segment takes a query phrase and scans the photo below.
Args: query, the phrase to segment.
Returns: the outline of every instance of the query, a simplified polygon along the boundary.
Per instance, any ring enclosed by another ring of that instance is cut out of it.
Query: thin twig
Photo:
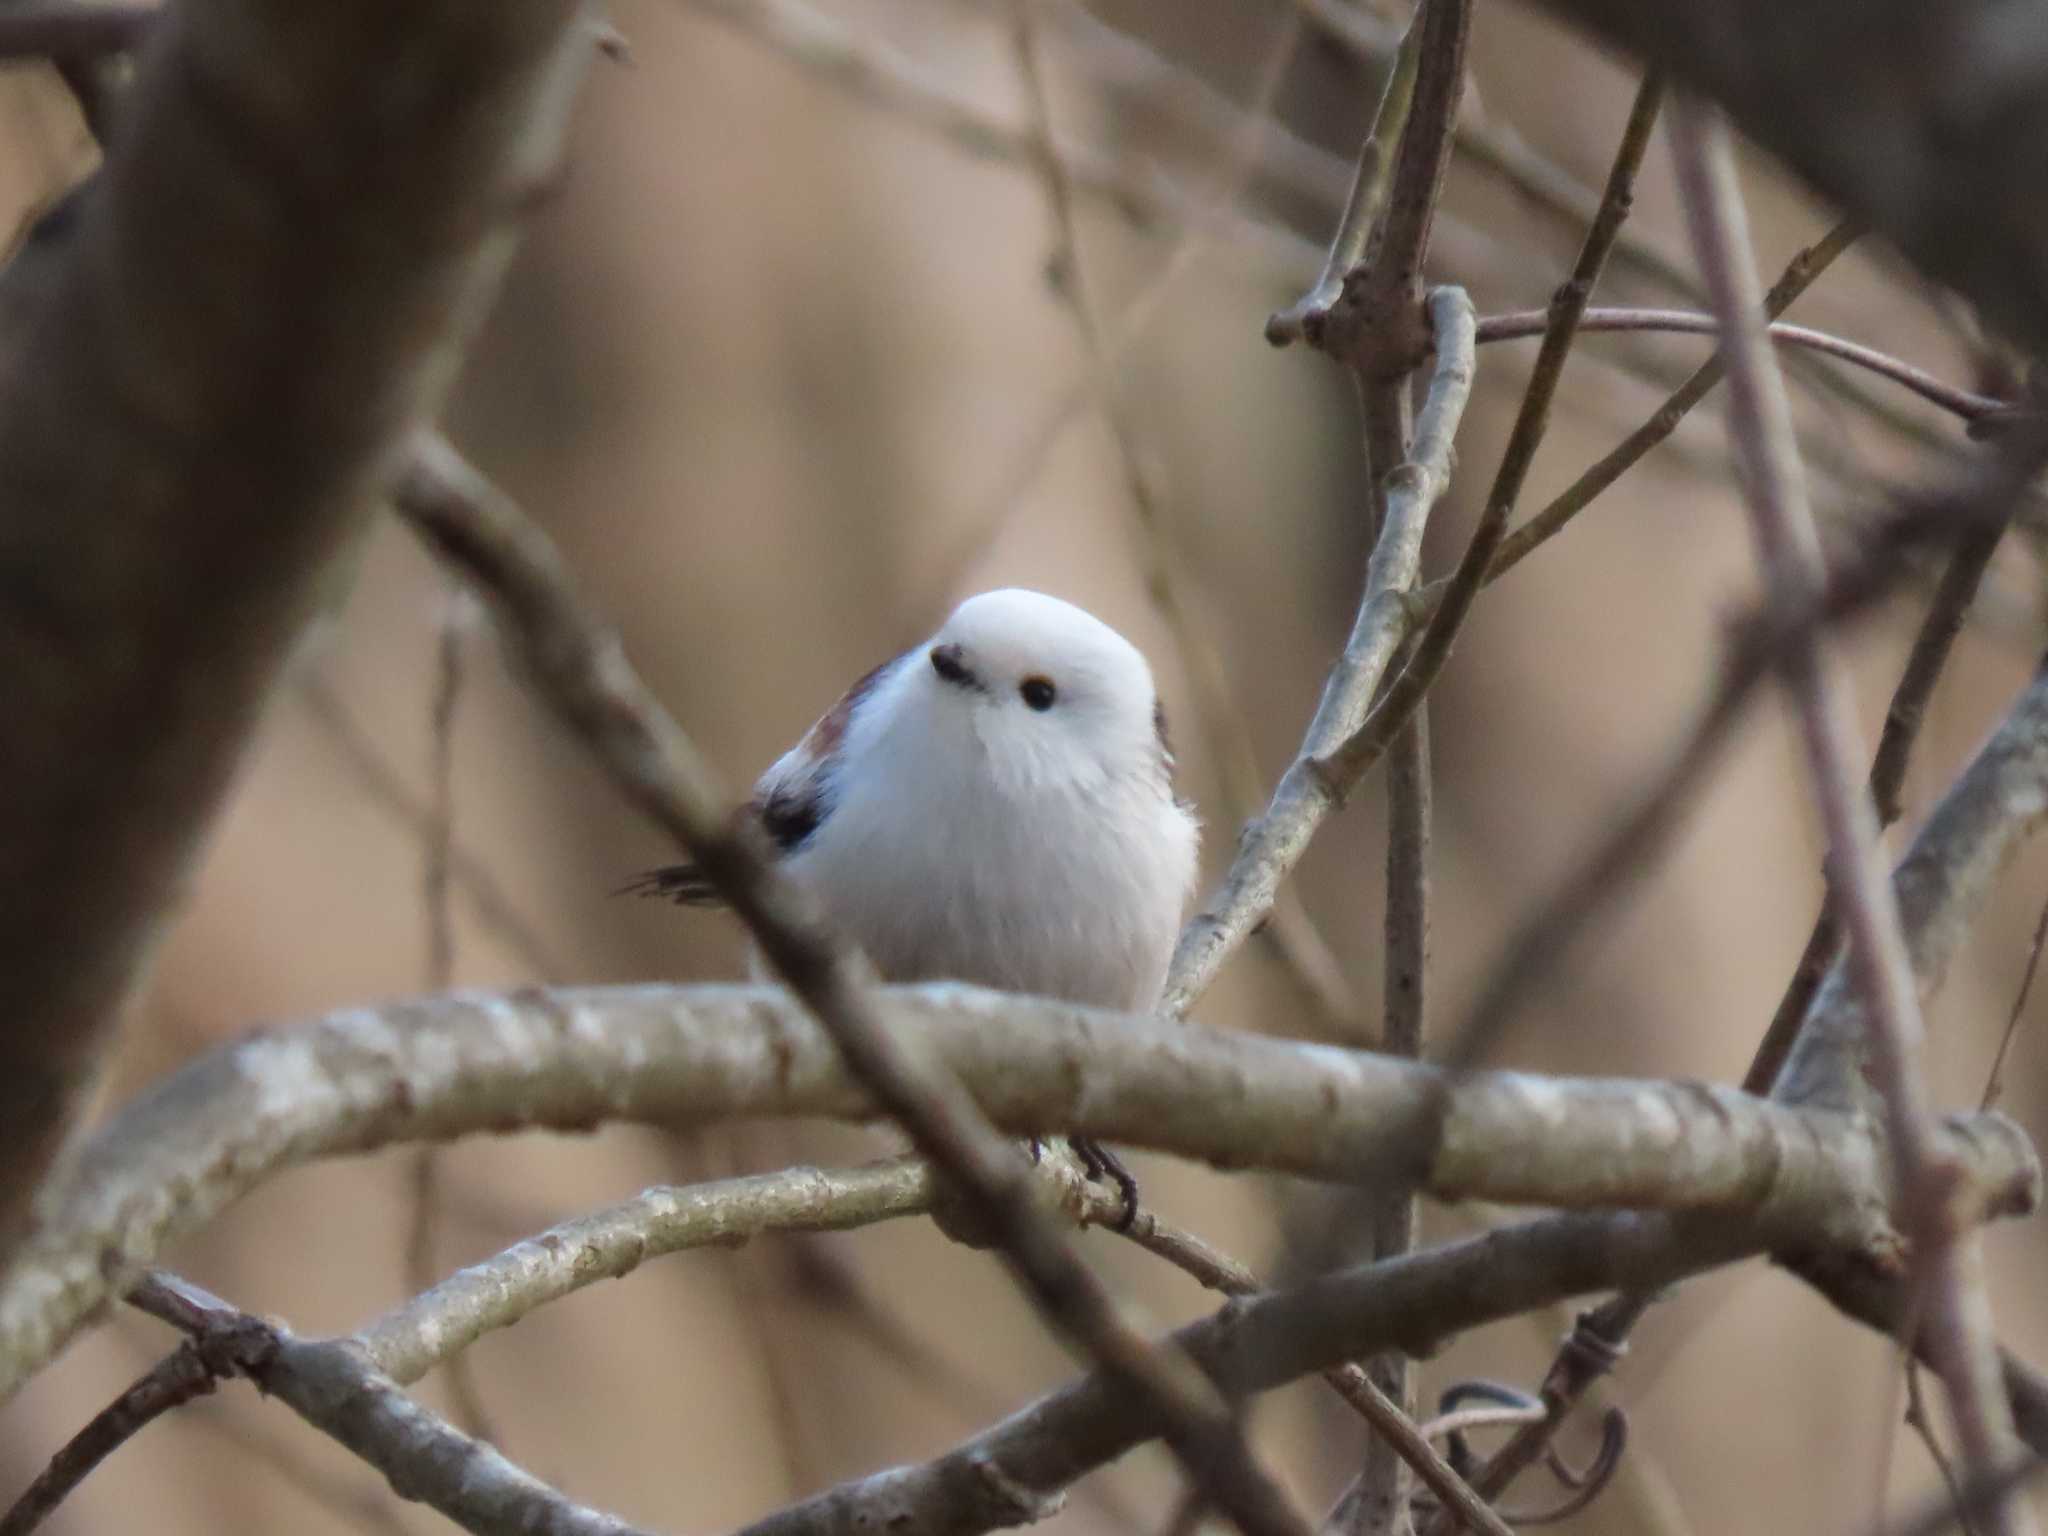
[[[2004,1067],[2018,1027],[2024,1015],[2025,1007],[2042,956],[2044,941],[2048,941],[2048,902],[2044,905],[2032,938],[2020,985],[1988,1075],[1979,1107],[1986,1110],[1993,1108],[2002,1094]]]
[[[2017,496],[2006,496],[2003,509],[1979,507],[1977,517],[1959,520],[1956,546],[1941,576],[1888,707],[1868,778],[1868,792],[1880,829],[1893,825],[1902,813],[1901,797],[1909,764],[1933,694],[1992,557],[2019,505]],[[1749,1091],[1767,1092],[1787,1059],[1810,1006],[1839,950],[1841,926],[1835,900],[1827,893],[1785,991],[1742,1082]]]
[[[1830,847],[1831,879],[1842,913],[1851,970],[1861,996],[1869,1057],[1884,1105],[1896,1170],[1897,1204],[1924,1293],[1929,1344],[1955,1413],[1964,1463],[1978,1477],[2005,1463],[2017,1446],[2011,1411],[2001,1387],[1973,1240],[1956,1231],[1947,1209],[1948,1170],[1934,1143],[1934,1123],[1918,1061],[1924,1038],[1916,982],[1858,760],[1853,717],[1830,653],[1816,640],[1794,648],[1785,668],[1796,696],[1814,785]],[[1759,315],[1760,301],[1726,131],[1711,110],[1687,100],[1675,115],[1673,145],[1682,200],[1714,307],[1724,322],[1731,391],[1730,429],[1745,480],[1761,566],[1774,601],[1807,601],[1823,578],[1819,542],[1805,498],[1788,402]],[[1990,1512],[1986,1528],[1997,1536],[2024,1536],[2034,1525],[2020,1501],[2006,1498]]]
[[[1471,304],[1461,290],[1445,288],[1430,297],[1437,363],[1417,423],[1414,452],[1386,478],[1386,511],[1372,555],[1359,608],[1344,650],[1333,666],[1295,762],[1282,777],[1263,815],[1245,829],[1222,887],[1185,926],[1173,958],[1163,1004],[1170,1013],[1184,1014],[1207,987],[1230,954],[1272,909],[1276,894],[1335,803],[1311,767],[1314,758],[1345,737],[1361,718],[1412,627],[1412,597],[1428,515],[1448,483],[1453,442],[1472,384]]]
[[[1482,1498],[1478,1497],[1413,1423],[1409,1415],[1354,1362],[1325,1369],[1324,1378],[1394,1450],[1443,1504],[1471,1529],[1492,1536],[1510,1536],[1509,1528]],[[1203,1286],[1229,1296],[1251,1296],[1266,1289],[1248,1267],[1198,1237],[1159,1221],[1154,1212],[1143,1208],[1122,1235],[1196,1279]]]
[[[1347,272],[1338,299],[1317,317],[1306,317],[1311,341],[1367,381],[1404,379],[1426,360],[1432,331],[1422,306],[1423,268],[1451,154],[1451,136],[1464,86],[1464,56],[1470,28],[1470,0],[1424,0],[1413,24],[1419,32],[1417,72],[1384,203],[1364,263]]]
[[[213,1390],[231,1369],[213,1359],[190,1341],[159,1362],[111,1402],[55,1454],[47,1466],[0,1519],[0,1536],[29,1536],[106,1459],[158,1417]]]
[[[1538,984],[1594,917],[1626,896],[1632,875],[1644,868],[1683,820],[1683,813],[1704,783],[1760,686],[1783,663],[1790,648],[1865,613],[1893,591],[1906,572],[1906,550],[1930,538],[1971,538],[1978,524],[1908,516],[1866,542],[1826,575],[1817,593],[1796,611],[1767,607],[1734,624],[1725,662],[1714,686],[1643,791],[1612,821],[1592,853],[1577,861],[1560,886],[1530,906],[1529,915],[1503,948],[1443,1060],[1449,1065],[1466,1068],[1484,1060],[1518,1010],[1528,1005]],[[1754,1067],[1746,1091],[1763,1093],[1769,1082],[1756,1083]]]
[[[802,1167],[684,1187],[657,1186],[612,1206],[557,1224],[451,1276],[366,1325],[354,1336],[376,1366],[404,1386],[462,1353],[485,1333],[511,1326],[541,1307],[603,1280],[619,1278],[658,1256],[710,1246],[732,1246],[769,1232],[830,1232],[923,1213],[930,1208],[933,1185],[924,1164],[912,1159],[898,1159],[856,1168],[828,1170]]]
[[[1222,655],[1185,600],[1187,580],[1168,520],[1168,499],[1152,460],[1143,452],[1135,415],[1126,399],[1118,361],[1203,244],[1205,233],[1236,200],[1274,127],[1266,115],[1297,47],[1300,21],[1290,15],[1262,64],[1251,97],[1205,213],[1182,224],[1160,270],[1129,307],[1113,335],[1098,321],[1092,282],[1082,260],[1075,189],[1054,133],[1036,23],[1039,0],[1011,0],[1013,45],[1025,91],[1029,128],[1053,229],[1055,249],[1048,265],[1086,353],[1089,387],[1116,448],[1124,488],[1137,524],[1146,594],[1166,625],[1195,692],[1195,712],[1233,824],[1247,820],[1256,808],[1262,784],[1249,730],[1236,704]],[[1357,1013],[1341,972],[1305,906],[1289,892],[1271,930],[1275,950],[1308,995],[1353,1035]]]
[[[1720,381],[1725,367],[1721,352],[1702,365],[1638,428],[1541,509],[1504,538],[1488,567],[1486,581],[1495,581],[1552,538],[1626,472],[1675,431],[1682,420]],[[1857,238],[1861,226],[1846,219],[1815,244],[1796,253],[1763,301],[1764,315],[1775,321]]]
[[[543,1532],[550,1536],[634,1536],[634,1528],[615,1518],[583,1507],[413,1402],[348,1340],[302,1340],[279,1324],[250,1315],[176,1276],[154,1271],[133,1288],[128,1300],[229,1361],[234,1369],[381,1472],[399,1496],[427,1504],[479,1536]]]
[[[1930,536],[1955,539],[1956,546],[1892,700],[1871,772],[1871,792],[1880,813],[1895,817],[1907,759],[1934,685],[1975,588],[1975,578],[2010,521],[2025,477],[1996,472],[1960,495],[1933,500],[1900,516],[1883,536],[1865,541],[1851,562],[1828,578],[1823,623],[1841,622],[1878,599],[1905,569],[1904,547]],[[1527,995],[1547,957],[1562,953],[1576,927],[1625,889],[1619,876],[1648,860],[1689,792],[1680,780],[1704,770],[1715,708],[1710,706],[1634,809],[1558,892],[1535,909],[1524,931],[1507,946],[1451,1060],[1480,1060],[1511,1008]],[[1654,1297],[1618,1295],[1583,1315],[1544,1379],[1545,1421],[1510,1438],[1473,1479],[1490,1496],[1542,1455],[1564,1417],[1626,1347],[1626,1339]],[[1837,947],[1831,913],[1826,904],[1793,985],[1742,1080],[1745,1091],[1763,1093],[1774,1083]],[[1757,615],[1734,653],[1761,666],[1770,662],[1769,615]],[[1813,974],[1799,993],[1807,967]]]
[[[1925,1448],[1953,1502],[1957,1519],[1967,1536],[1979,1536],[1963,1491],[1962,1482],[1950,1458],[1942,1446],[1935,1426],[1927,1411],[1918,1362],[1909,1357],[1904,1361],[1904,1375],[1907,1397],[1905,1421],[1915,1432]]]
[[[1777,322],[1767,328],[1772,341],[1809,349],[1865,369],[1895,383],[1966,422],[2011,415],[2016,402],[1979,394],[1953,385],[1888,354],[1816,329]],[[1681,311],[1625,308],[1591,308],[1581,317],[1580,328],[1586,332],[1659,332],[1716,336],[1720,330],[1714,316]],[[1542,334],[1547,316],[1545,311],[1524,311],[1481,317],[1476,335],[1479,344],[1526,338]]]
[[[1652,73],[1640,86],[1596,216],[1589,228],[1571,276],[1554,294],[1541,351],[1482,513],[1457,568],[1439,596],[1429,622],[1404,667],[1359,730],[1333,750],[1318,757],[1314,766],[1334,795],[1345,795],[1390,743],[1437,678],[1501,543],[1547,424],[1557,384],[1584,311],[1632,201],[1634,179],[1647,148],[1662,96],[1661,78]]]
[[[1421,1059],[1428,1025],[1432,796],[1428,710],[1418,708],[1405,731],[1392,743],[1388,757],[1381,1050],[1401,1058]],[[1340,1536],[1411,1536],[1411,1454],[1382,1431],[1368,1440],[1363,1465],[1338,1521],[1325,1521],[1326,1536],[1337,1526]],[[1404,461],[1410,445],[1407,380],[1361,380],[1369,467],[1390,467]],[[1370,1255],[1379,1261],[1397,1258],[1413,1249],[1419,1228],[1416,1195],[1400,1181],[1387,1181],[1370,1192]],[[1364,1373],[1408,1427],[1416,1409],[1414,1370],[1406,1355],[1391,1351],[1365,1362]],[[1375,528],[1383,521],[1384,506],[1375,508]]]
[[[1411,21],[1373,129],[1361,151],[1353,190],[1318,288],[1267,326],[1268,341],[1285,341],[1291,325],[1352,369],[1359,392],[1369,488],[1368,525],[1376,541],[1391,520],[1393,473],[1413,452],[1409,370],[1398,361],[1404,332],[1423,311],[1423,272],[1465,82],[1464,49],[1470,26],[1469,0],[1427,0]],[[1418,1060],[1426,1031],[1431,801],[1428,723],[1420,710],[1392,745],[1388,793],[1381,1050]],[[1387,1434],[1370,1437],[1360,1473],[1324,1526],[1345,1536],[1407,1536],[1412,1531],[1410,1459]],[[1372,1191],[1368,1219],[1371,1257],[1396,1259],[1413,1248],[1417,1229],[1416,1199],[1403,1181],[1386,1181]],[[1398,1350],[1365,1361],[1363,1374],[1406,1427],[1414,1411],[1413,1370]],[[1398,149],[1389,144],[1384,119],[1402,120]]]
[[[989,1123],[954,1074],[889,1027],[864,961],[835,941],[812,897],[776,870],[757,829],[731,814],[730,802],[699,752],[640,681],[613,630],[585,604],[547,536],[442,441],[420,440],[395,492],[398,506],[432,547],[490,598],[507,643],[524,662],[533,683],[634,804],[679,842],[746,924],[768,962],[828,1030],[851,1068],[932,1162],[963,1189],[990,1225],[1013,1269],[1049,1320],[1174,1429],[1168,1439],[1207,1494],[1247,1533],[1306,1533],[1309,1527],[1252,1457],[1232,1411],[1209,1380],[1186,1359],[1157,1351],[1123,1320],[1109,1294],[1055,1231],[1039,1207],[1027,1165]]]
[[[438,625],[429,713],[430,766],[428,816],[421,830],[422,902],[426,929],[425,990],[443,992],[453,984],[457,943],[450,897],[455,836],[454,777],[455,723],[464,680],[463,645],[470,601],[465,590],[450,582]],[[430,1146],[415,1153],[410,1170],[410,1227],[405,1250],[406,1289],[416,1294],[432,1287],[439,1271],[434,1258],[434,1230],[440,1211],[441,1151]],[[469,1436],[494,1444],[503,1443],[484,1405],[470,1355],[452,1358],[446,1380],[455,1423]]]
[[[298,696],[368,800],[414,838],[431,837],[432,807],[412,787],[328,677],[315,673],[299,683]],[[452,884],[468,901],[478,922],[526,967],[532,980],[557,984],[573,974],[533,921],[524,915],[484,855],[457,838],[450,846],[448,861]]]
[[[1317,327],[1341,296],[1345,278],[1366,256],[1368,243],[1387,199],[1395,150],[1411,111],[1423,35],[1419,14],[1411,18],[1387,77],[1370,127],[1358,157],[1350,190],[1318,279],[1304,296],[1268,318],[1264,334],[1271,345],[1283,346],[1308,336],[1311,323]]]
[[[1678,817],[1782,642],[1767,637],[1784,623],[1767,612],[1751,621],[1714,696],[1629,813],[1505,947],[1449,1058],[1467,1064],[1481,1060],[1547,965],[1564,952],[1574,931],[1625,890],[1623,875],[1647,862]],[[1952,638],[1969,595],[1960,588],[1974,548],[1988,557],[2010,515],[2013,499],[1972,495],[1955,508],[1894,525],[1906,537],[1956,523],[1957,548],[1895,700],[1875,762],[1903,776],[1906,755],[1947,648],[1940,635]],[[1654,1298],[1624,1293],[1582,1314],[1544,1379],[1545,1418],[1510,1437],[1474,1476],[1475,1485],[1492,1497],[1546,1452],[1559,1426],[1591,1386],[1620,1359],[1629,1335]],[[1882,596],[1902,567],[1889,537],[1865,542],[1853,565],[1830,578],[1814,624],[1843,620]],[[1719,380],[1723,364],[1718,353],[1606,460],[1608,483],[1676,426],[1678,419]],[[1489,573],[1489,583],[1562,527],[1599,490],[1599,466],[1509,538]],[[1796,255],[1764,302],[1765,314],[1781,313],[1854,237],[1846,222],[1819,244]],[[1747,1091],[1763,1092],[1775,1075],[1806,1008],[1803,1000],[1767,1033],[1744,1080]],[[1809,947],[1816,989],[1835,943],[1818,935]],[[1515,550],[1519,535],[1536,535]],[[1564,516],[1545,522],[1557,508]]]

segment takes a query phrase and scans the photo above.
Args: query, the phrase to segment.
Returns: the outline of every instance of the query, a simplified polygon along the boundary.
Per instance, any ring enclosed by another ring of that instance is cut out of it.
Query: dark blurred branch
[[[437,402],[552,161],[584,52],[564,45],[574,0],[463,0],[341,8],[192,0],[157,29],[128,108],[130,121],[95,184],[49,221],[9,270],[0,317],[0,649],[13,660],[0,711],[0,1016],[8,1020],[0,1045],[0,1253],[93,1074],[132,976],[174,902],[256,714],[333,554],[356,534],[394,443]]]
[[[1703,785],[1751,700],[1782,664],[1790,647],[1868,613],[1894,591],[1907,574],[1910,552],[1935,540],[1980,538],[1983,527],[2003,527],[2003,511],[1970,504],[1953,517],[1908,516],[1864,542],[1829,571],[1815,593],[1796,608],[1760,609],[1734,626],[1718,680],[1661,766],[1628,806],[1613,815],[1593,851],[1576,863],[1563,881],[1530,906],[1528,915],[1503,946],[1444,1059],[1450,1065],[1471,1066],[1484,1061],[1518,1011],[1529,1006],[1534,992],[1593,918],[1627,896],[1633,881],[1682,823],[1682,814]],[[1745,1084],[1749,1091],[1764,1092],[1767,1082]]]
[[[2018,469],[1997,477],[2005,481],[2005,507],[1965,523],[1935,591],[1889,704],[1866,786],[1881,828],[1889,828],[1902,814],[1901,796],[1912,752],[1934,690],[1993,555],[2013,517],[2030,471]],[[1824,894],[1821,909],[1791,978],[1743,1082],[1747,1091],[1767,1092],[1782,1069],[1811,1004],[1836,957],[1841,936],[1839,918],[1831,896]]]
[[[1728,0],[1708,6],[1681,0],[1541,0],[1546,9],[1579,22],[1638,57],[1663,63],[1680,79],[1721,103],[1745,132],[1788,163],[1825,196],[1889,238],[1924,272],[1975,300],[1989,322],[2035,354],[2048,349],[2048,224],[2037,218],[2041,165],[2032,147],[2048,140],[2048,34],[2031,11],[1914,0]]]
[[[164,13],[160,5],[128,3],[124,0],[16,0],[0,8],[0,60],[47,58],[69,62],[85,62],[136,48]]]
[[[1947,1390],[1966,1468],[1980,1476],[2007,1462],[2018,1448],[2010,1407],[2001,1389],[1989,1308],[1975,1236],[1949,1219],[1947,1155],[1936,1143],[1935,1117],[1923,1067],[1925,1036],[1914,966],[1868,795],[1847,677],[1823,637],[1811,632],[1789,650],[1784,672],[1797,707],[1815,797],[1828,838],[1829,885],[1846,938],[1843,972],[1864,1013],[1865,1078],[1881,1103],[1894,1175],[1899,1226],[1909,1245],[1909,1271],[1921,1339]],[[1823,587],[1825,570],[1792,426],[1790,401],[1759,314],[1761,297],[1729,137],[1716,110],[1689,96],[1678,103],[1672,141],[1681,200],[1715,310],[1725,330],[1731,396],[1730,433],[1742,475],[1764,587],[1773,603],[1809,604]],[[2024,1536],[2035,1526],[2018,1499],[2004,1499],[1984,1513],[1987,1531]]]
[[[1114,1300],[1039,1207],[1030,1171],[944,1061],[890,1026],[865,959],[836,938],[811,894],[777,868],[758,826],[739,814],[695,746],[636,674],[612,625],[586,602],[547,534],[436,436],[417,441],[395,493],[396,505],[439,557],[465,576],[491,605],[503,637],[540,697],[606,771],[628,800],[676,840],[746,925],[768,963],[830,1035],[847,1067],[963,1197],[1047,1320],[1170,1426],[1167,1437],[1195,1483],[1250,1536],[1307,1536],[1308,1527],[1252,1454],[1229,1406],[1191,1363],[1151,1344],[1123,1318]]]

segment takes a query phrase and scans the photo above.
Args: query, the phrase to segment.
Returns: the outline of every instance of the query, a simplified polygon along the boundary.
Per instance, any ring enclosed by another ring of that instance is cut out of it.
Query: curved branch
[[[932,1203],[932,1175],[921,1161],[905,1158],[860,1168],[833,1170],[800,1168],[688,1187],[658,1187],[590,1215],[563,1222],[461,1271],[383,1315],[353,1336],[377,1368],[402,1386],[416,1380],[488,1332],[510,1326],[539,1307],[596,1282],[624,1275],[648,1259],[695,1247],[736,1244],[765,1231],[832,1231],[925,1212]]]
[[[399,1497],[427,1504],[477,1536],[644,1536],[625,1521],[579,1504],[515,1464],[486,1442],[468,1436],[414,1401],[365,1359],[353,1340],[303,1340],[282,1325],[244,1312],[181,1278],[157,1272],[145,1278],[133,1299],[139,1308],[183,1331],[198,1347],[278,1400],[379,1471]]]
[[[1299,1288],[1241,1301],[1171,1337],[1231,1396],[1258,1393],[1339,1361],[1395,1348],[1420,1355],[1451,1334],[1614,1283],[1649,1289],[1766,1250],[1789,1235],[1750,1218],[1612,1215],[1544,1218],[1466,1241],[1319,1278]],[[932,1461],[859,1478],[747,1526],[740,1536],[843,1536],[885,1530],[893,1536],[962,1536],[1025,1522],[1075,1480],[1157,1434],[1159,1426],[1097,1374],[1042,1398]]]
[[[1549,1204],[1737,1208],[1822,1248],[1863,1246],[1884,1224],[1886,1176],[1868,1127],[1855,1117],[1779,1105],[1710,1085],[1479,1074],[1453,1079],[1424,1065],[955,986],[884,989],[874,998],[894,1034],[957,1076],[1008,1132],[1067,1130],[1211,1161],[1334,1179],[1402,1179],[1435,1196]],[[174,1236],[190,1231],[275,1172],[315,1158],[484,1131],[587,1129],[610,1120],[688,1126],[727,1116],[803,1114],[865,1120],[877,1109],[825,1035],[784,993],[767,988],[646,986],[460,995],[343,1012],[212,1052],[156,1086],[98,1133],[40,1207],[42,1219],[0,1285],[0,1395],[10,1392]],[[1970,1172],[1979,1210],[2030,1209],[2039,1172],[2024,1134],[1996,1114],[1953,1121],[1947,1140]]]
[[[104,1049],[122,998],[182,882],[263,700],[333,556],[355,537],[397,436],[436,405],[513,245],[518,219],[551,165],[585,50],[565,42],[577,0],[436,0],[436,4],[344,6],[197,0],[173,8],[153,32],[120,133],[97,180],[49,219],[7,272],[0,320],[0,652],[11,659],[0,708],[0,1132],[0,1256]]]
[[[1888,354],[1816,329],[1780,322],[1767,327],[1771,340],[1820,352],[1882,376],[1967,422],[2006,414],[2014,408],[2012,402],[1978,394],[1953,385]],[[1661,332],[1718,336],[1720,327],[1712,315],[1687,311],[1627,308],[1595,308],[1586,310],[1579,327],[1586,332]],[[1475,340],[1481,344],[1543,335],[1547,311],[1508,312],[1479,319]]]

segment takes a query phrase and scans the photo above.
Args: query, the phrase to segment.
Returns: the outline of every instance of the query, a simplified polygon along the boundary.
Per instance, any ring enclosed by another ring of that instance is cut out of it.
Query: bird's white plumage
[[[891,980],[956,979],[1123,1009],[1155,1005],[1196,869],[1199,826],[1173,793],[1170,758],[1149,665],[1128,640],[1083,610],[1044,594],[1012,589],[985,593],[962,604],[933,639],[872,673],[761,778],[754,801],[775,832],[778,805],[787,827],[785,864]]]

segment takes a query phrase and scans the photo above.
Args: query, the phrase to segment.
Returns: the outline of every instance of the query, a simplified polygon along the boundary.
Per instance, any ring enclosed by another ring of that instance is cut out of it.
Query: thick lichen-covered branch
[[[959,1078],[993,1121],[1009,1132],[1069,1130],[1229,1166],[1254,1166],[1329,1179],[1400,1178],[1435,1196],[1560,1205],[1741,1209],[1768,1227],[1798,1226],[1821,1248],[1861,1244],[1883,1223],[1886,1185],[1878,1147],[1857,1117],[1776,1105],[1711,1085],[1485,1074],[1454,1079],[1420,1064],[959,987],[889,989],[876,996],[893,1032]],[[878,1108],[820,1029],[785,994],[770,988],[650,986],[464,995],[348,1011],[221,1049],[161,1083],[101,1131],[51,1193],[18,1260],[0,1279],[0,1393],[13,1389],[172,1238],[193,1230],[266,1177],[314,1158],[485,1131],[584,1129],[610,1120],[682,1126],[753,1114],[873,1118]],[[1958,1120],[1946,1135],[1986,1210],[2029,1206],[2036,1168],[2027,1138],[2000,1116]]]

